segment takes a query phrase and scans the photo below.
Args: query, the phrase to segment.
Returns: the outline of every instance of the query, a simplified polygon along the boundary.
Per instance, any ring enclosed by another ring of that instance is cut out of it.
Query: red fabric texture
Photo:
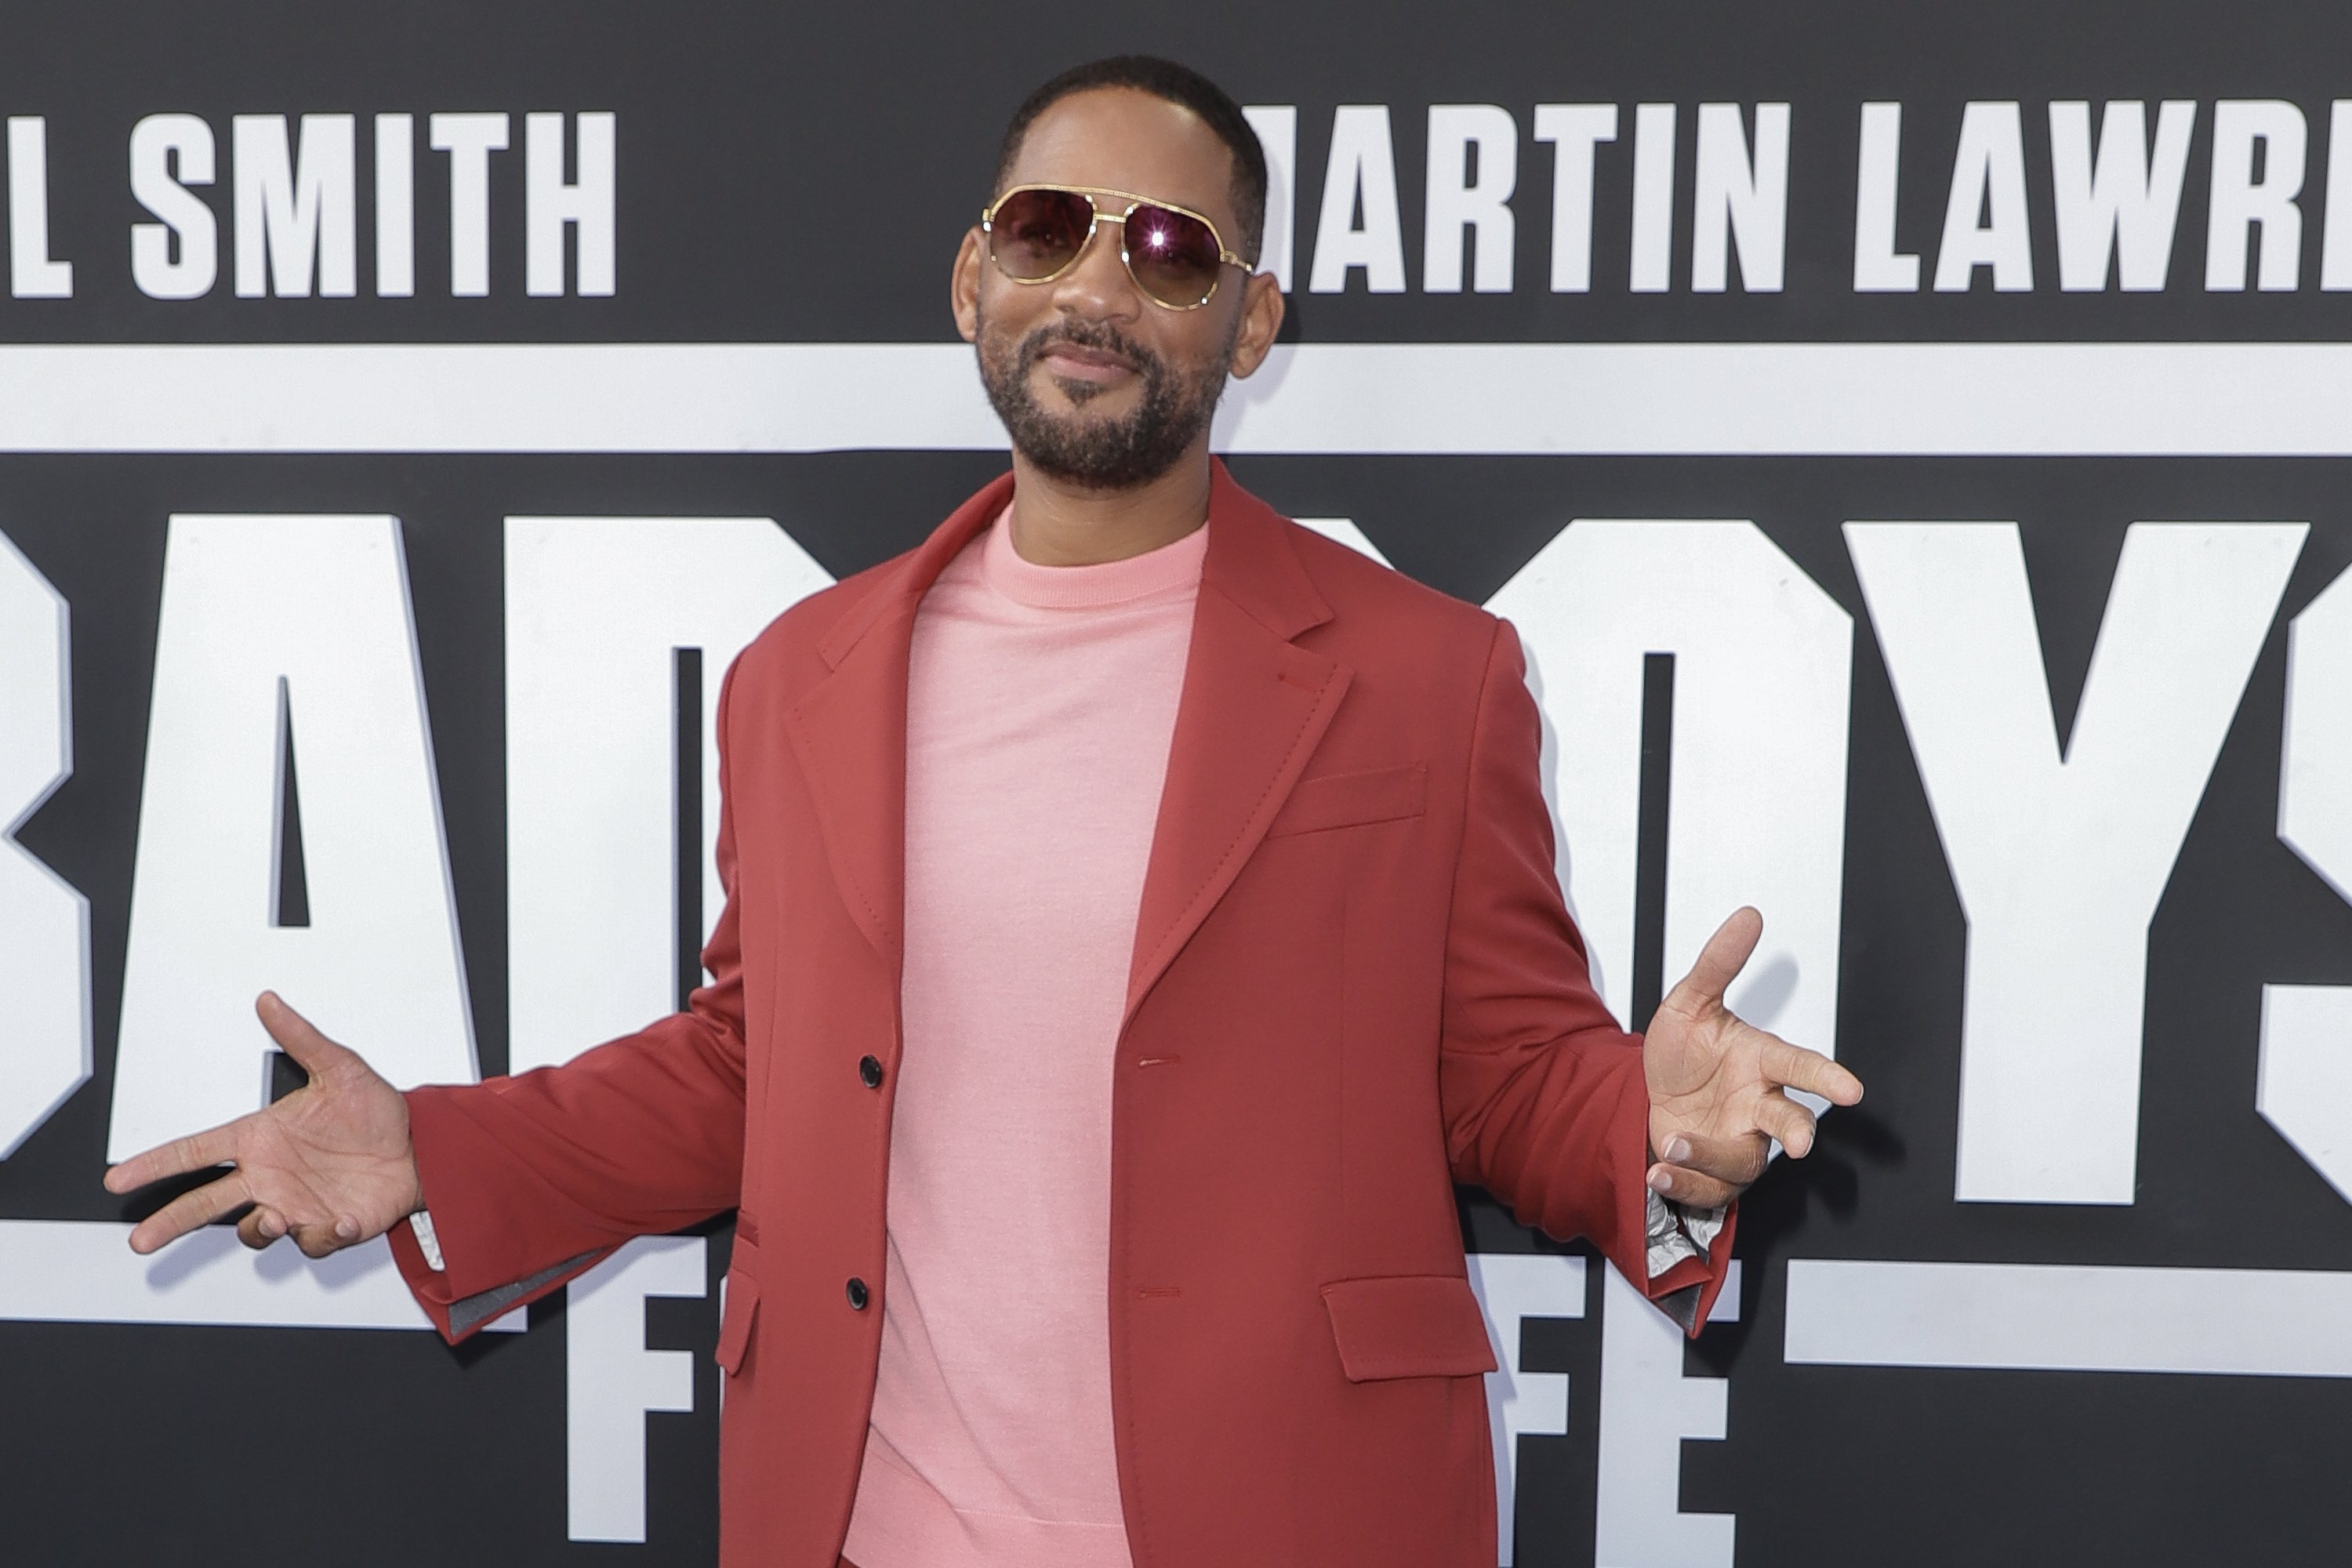
[[[1484,1328],[1466,1279],[1453,1183],[1480,1184],[1554,1237],[1586,1236],[1652,1298],[1697,1283],[1703,1322],[1732,1252],[1729,1223],[1706,1263],[1644,1279],[1646,1108],[1638,1048],[1597,999],[1559,888],[1538,772],[1539,719],[1508,626],[1279,518],[1217,468],[1202,581],[1115,1065],[1109,1351],[1121,1501],[1138,1568],[1489,1568],[1496,1552]],[[740,1205],[719,1356],[730,1380],[721,1437],[721,1561],[730,1568],[825,1568],[838,1561],[862,1459],[881,1324],[890,1101],[898,1047],[907,658],[916,604],[943,564],[1009,501],[1009,475],[973,496],[919,548],[794,605],[739,658],[721,694],[721,873],[730,895],[690,1009],[552,1069],[409,1096],[420,1172],[448,1272],[431,1272],[402,1226],[394,1256],[436,1323],[464,1297]],[[861,1081],[865,1054],[885,1064],[879,1090]]]

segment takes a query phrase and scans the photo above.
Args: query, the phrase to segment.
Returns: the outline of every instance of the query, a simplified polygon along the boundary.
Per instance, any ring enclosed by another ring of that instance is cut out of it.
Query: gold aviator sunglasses
[[[1121,226],[1120,258],[1139,290],[1162,308],[1185,311],[1204,306],[1213,295],[1226,264],[1250,271],[1249,263],[1225,247],[1213,223],[1202,214],[1124,191],[1033,183],[1011,188],[983,210],[981,220],[991,260],[1006,278],[1020,283],[1049,282],[1076,264],[1101,222]],[[1097,198],[1126,203],[1122,210],[1109,211]]]

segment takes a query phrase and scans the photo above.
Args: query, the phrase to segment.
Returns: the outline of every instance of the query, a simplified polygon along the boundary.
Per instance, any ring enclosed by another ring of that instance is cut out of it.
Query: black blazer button
[[[869,1291],[866,1283],[860,1279],[852,1277],[846,1283],[847,1300],[853,1310],[862,1310],[867,1306],[869,1300]]]
[[[882,1084],[884,1074],[882,1065],[875,1056],[867,1055],[861,1058],[858,1066],[859,1076],[865,1086],[870,1089],[878,1089]]]

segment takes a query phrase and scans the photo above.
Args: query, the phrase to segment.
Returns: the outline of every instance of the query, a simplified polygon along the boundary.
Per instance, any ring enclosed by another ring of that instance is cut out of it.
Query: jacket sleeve
[[[560,1065],[472,1085],[423,1087],[406,1095],[420,1183],[444,1267],[432,1268],[408,1225],[395,1225],[389,1237],[404,1279],[435,1323],[453,1342],[504,1311],[547,1294],[635,1236],[675,1231],[736,1205],[740,1191],[745,1119],[745,1037],[731,795],[727,786],[728,713],[735,673],[730,668],[717,709],[721,792],[716,864],[729,899],[701,959],[711,979],[691,994],[686,1009]]]
[[[1518,637],[1507,623],[1497,623],[1478,697],[1469,763],[1463,838],[1455,873],[1446,944],[1440,1085],[1449,1157],[1456,1180],[1488,1187],[1521,1221],[1562,1240],[1584,1236],[1654,1301],[1676,1298],[1675,1316],[1694,1334],[1720,1290],[1731,1252],[1736,1211],[1702,1258],[1689,1258],[1652,1278],[1646,1266],[1648,1104],[1638,1037],[1622,1031],[1591,986],[1583,942],[1568,912],[1555,873],[1555,839],[1540,779],[1541,718],[1528,687]]]

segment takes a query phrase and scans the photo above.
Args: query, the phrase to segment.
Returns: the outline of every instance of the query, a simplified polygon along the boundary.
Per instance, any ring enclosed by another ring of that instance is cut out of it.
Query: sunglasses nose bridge
[[[1056,290],[1087,296],[1112,315],[1133,317],[1148,300],[1126,257],[1124,211],[1096,208],[1080,249],[1050,282]]]

